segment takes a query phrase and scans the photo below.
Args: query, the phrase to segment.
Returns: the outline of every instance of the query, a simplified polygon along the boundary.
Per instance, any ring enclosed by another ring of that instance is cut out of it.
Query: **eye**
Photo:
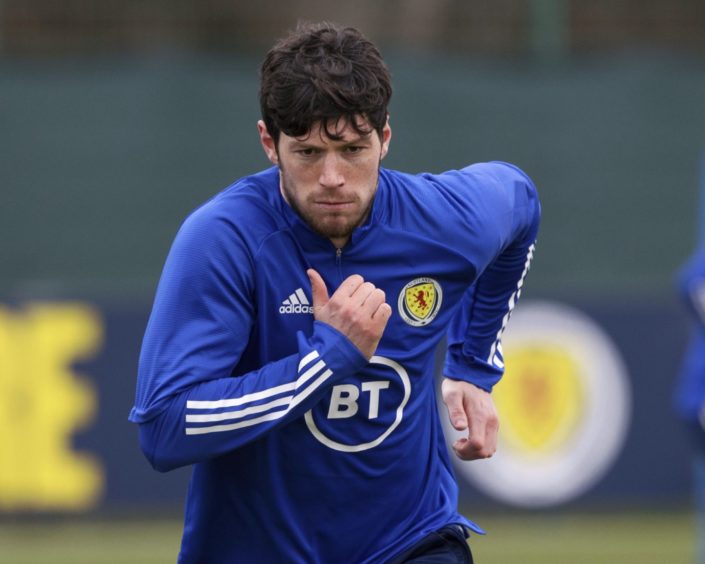
[[[346,147],[345,148],[345,152],[349,154],[355,154],[359,153],[363,151],[365,147],[361,146],[348,146]]]
[[[313,156],[319,153],[319,150],[311,147],[309,147],[305,148],[299,149],[295,151],[298,155],[302,156],[307,157]]]

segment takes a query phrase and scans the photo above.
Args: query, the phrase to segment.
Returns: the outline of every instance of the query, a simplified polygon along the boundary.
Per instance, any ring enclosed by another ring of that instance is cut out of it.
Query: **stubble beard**
[[[343,223],[335,220],[344,214],[331,213],[319,218],[298,201],[288,183],[285,171],[280,162],[280,184],[281,190],[288,204],[301,219],[313,230],[324,238],[333,239],[349,239],[355,229],[364,223],[370,213],[376,194],[379,181],[379,166],[378,166],[374,192],[367,205],[357,216],[348,218]],[[313,206],[313,201],[308,201],[309,205]],[[356,204],[360,198],[356,196]],[[326,221],[327,217],[334,220]]]

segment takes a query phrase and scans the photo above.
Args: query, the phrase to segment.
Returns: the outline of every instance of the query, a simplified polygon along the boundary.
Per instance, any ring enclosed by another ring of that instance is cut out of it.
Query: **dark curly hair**
[[[261,67],[260,102],[262,117],[269,133],[277,145],[281,132],[293,137],[304,137],[316,122],[321,122],[326,135],[333,140],[340,140],[341,121],[348,123],[360,134],[368,134],[373,129],[381,135],[387,119],[387,109],[392,92],[390,74],[377,48],[356,29],[328,23],[303,23],[287,36],[277,42],[267,55]],[[365,118],[369,128],[358,117]]]

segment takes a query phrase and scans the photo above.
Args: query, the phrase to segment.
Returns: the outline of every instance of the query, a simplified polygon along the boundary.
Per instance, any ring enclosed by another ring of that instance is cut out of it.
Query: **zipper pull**
[[[336,252],[335,254],[336,256],[335,261],[339,277],[339,283],[342,283],[343,279],[342,264],[342,249],[340,248],[336,248]]]

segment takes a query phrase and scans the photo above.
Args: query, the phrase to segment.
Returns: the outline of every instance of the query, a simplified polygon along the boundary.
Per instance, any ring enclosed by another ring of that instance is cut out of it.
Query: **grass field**
[[[476,562],[480,564],[654,564],[693,564],[694,538],[693,519],[691,514],[684,512],[631,513],[616,512],[543,516],[534,517],[527,514],[517,516],[485,516],[477,519],[488,532],[488,536],[480,537],[473,536],[471,543]]]
[[[473,515],[490,533],[484,537],[472,536],[471,543],[477,564],[692,564],[694,535],[691,515],[686,512],[603,513],[547,515],[523,513],[512,515]],[[181,529],[181,522],[170,520],[74,520],[22,523],[0,522],[0,564],[166,564],[175,562]]]

